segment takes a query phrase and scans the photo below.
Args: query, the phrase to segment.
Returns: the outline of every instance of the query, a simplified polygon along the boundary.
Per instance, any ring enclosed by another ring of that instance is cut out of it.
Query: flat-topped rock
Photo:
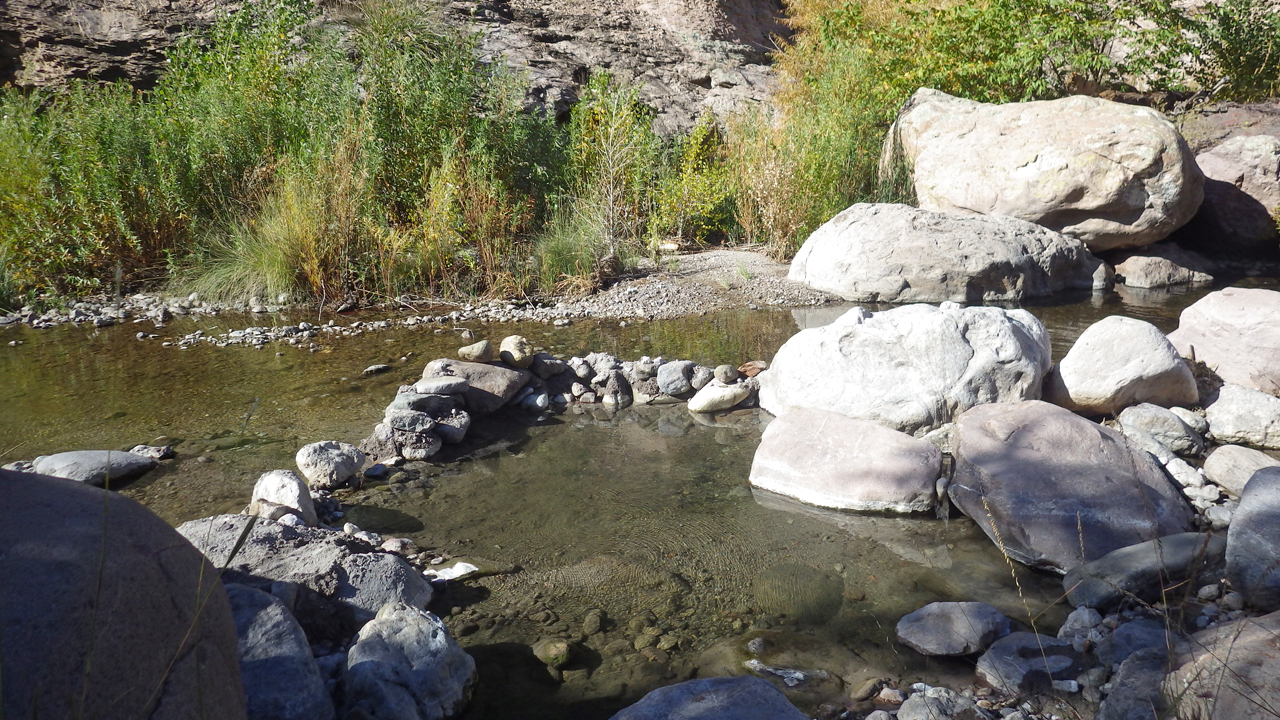
[[[1010,620],[992,606],[981,602],[933,602],[901,618],[896,627],[896,635],[899,642],[925,655],[960,656],[984,651],[996,640],[1010,632]]]
[[[471,414],[488,414],[494,412],[513,398],[529,381],[533,376],[528,370],[507,368],[502,366],[445,359],[438,359],[428,364],[424,370],[423,379],[446,377],[466,378],[470,387],[461,394]]]
[[[821,507],[854,511],[886,511],[904,513],[932,511],[936,503],[936,484],[941,472],[941,452],[931,443],[890,429],[871,421],[854,419],[824,410],[802,409],[777,417],[765,430],[751,468],[750,481],[753,486]]]
[[[1177,329],[1169,335],[1169,340],[1184,357],[1192,357],[1207,364],[1225,382],[1255,389],[1280,397],[1280,291],[1257,288],[1239,288],[1231,287],[1207,295],[1182,311]]]
[[[984,302],[1028,298],[1093,287],[1093,276],[1100,264],[1079,241],[1030,222],[1006,216],[963,215],[927,211],[905,205],[857,203],[838,214],[810,235],[791,263],[788,279],[857,302]]]

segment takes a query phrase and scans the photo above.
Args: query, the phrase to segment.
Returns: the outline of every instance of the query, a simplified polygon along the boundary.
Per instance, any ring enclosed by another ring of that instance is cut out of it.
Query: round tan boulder
[[[1152,109],[1078,95],[1057,100],[995,105],[957,98],[935,90],[921,89],[908,101],[889,136],[897,140],[903,159],[911,169],[920,208],[931,211],[1013,216],[1080,239],[1093,252],[1149,245],[1164,238],[1195,216],[1203,197],[1204,177],[1184,139],[1167,117]]]

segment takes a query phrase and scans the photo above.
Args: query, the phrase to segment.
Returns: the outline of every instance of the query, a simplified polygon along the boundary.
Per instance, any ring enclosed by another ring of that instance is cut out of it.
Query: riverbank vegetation
[[[407,294],[494,295],[585,291],[601,285],[633,259],[672,239],[693,242],[728,239],[765,243],[779,258],[789,255],[813,228],[853,201],[910,199],[903,173],[882,181],[877,171],[883,136],[902,102],[921,85],[993,103],[1051,98],[1079,89],[1135,82],[1159,89],[1220,88],[1220,98],[1247,99],[1276,95],[1280,70],[1280,18],[1260,0],[1228,0],[1191,16],[1166,0],[998,0],[944,5],[846,0],[792,0],[788,9],[795,35],[776,55],[780,86],[775,105],[722,122],[707,114],[683,139],[660,140],[634,90],[599,73],[586,85],[567,125],[524,107],[522,77],[475,61],[475,39],[447,27],[433,10],[410,0],[365,0],[359,20],[348,25],[321,23],[306,0],[263,0],[219,21],[206,37],[192,38],[172,52],[168,70],[154,90],[142,94],[123,84],[77,84],[64,92],[4,90],[0,100],[0,303],[16,304],[47,294],[66,296],[152,280],[219,299],[367,301]],[[1139,18],[1157,18],[1157,29],[1137,32]]]

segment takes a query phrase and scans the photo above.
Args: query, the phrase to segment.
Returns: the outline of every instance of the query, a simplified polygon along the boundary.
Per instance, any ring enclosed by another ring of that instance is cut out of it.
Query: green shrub
[[[649,224],[649,235],[655,239],[670,237],[701,242],[718,235],[723,236],[730,232],[733,224],[733,197],[728,168],[723,156],[723,142],[715,116],[706,111],[689,134],[675,142],[668,165],[660,172],[657,184],[654,212]]]

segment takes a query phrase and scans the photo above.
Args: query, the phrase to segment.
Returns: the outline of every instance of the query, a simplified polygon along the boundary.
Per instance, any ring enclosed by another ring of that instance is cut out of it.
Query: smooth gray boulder
[[[986,716],[978,707],[974,701],[950,689],[941,687],[929,687],[922,691],[913,693],[900,707],[897,714],[897,720],[938,720],[943,717],[952,720],[986,720]]]
[[[365,460],[364,454],[352,444],[336,441],[322,441],[302,446],[295,455],[295,461],[311,488],[332,490],[343,486],[359,471]]]
[[[813,505],[840,510],[907,513],[932,511],[936,504],[936,484],[941,472],[942,453],[931,443],[865,420],[859,420],[823,410],[802,409],[777,417],[765,430],[755,454],[750,474],[750,485]]]
[[[1009,633],[1011,628],[1009,619],[992,606],[981,602],[933,602],[903,617],[896,624],[896,635],[899,642],[925,655],[960,656],[984,651],[997,639]]]
[[[1135,448],[1120,432],[1095,424],[1065,409],[1039,401],[978,406],[957,419],[953,477],[948,489],[952,503],[977,523],[1007,555],[1025,564],[1064,573],[1079,564],[1101,557],[1119,548],[1193,528],[1194,513],[1153,457]]]
[[[1045,383],[1044,399],[1080,413],[1096,415],[1115,415],[1128,406],[1141,403],[1150,403],[1166,407],[1174,405],[1187,406],[1198,404],[1199,397],[1195,379],[1190,368],[1158,328],[1147,322],[1122,316],[1109,316],[1095,323],[1085,330],[1058,364],[1054,367]]]
[[[1119,423],[1125,429],[1132,428],[1145,432],[1170,450],[1180,455],[1197,455],[1204,451],[1204,441],[1196,431],[1191,428],[1177,415],[1168,409],[1149,403],[1144,403],[1124,409],[1118,416]]]
[[[261,505],[267,504],[286,507],[293,510],[306,526],[313,527],[318,524],[317,514],[306,483],[290,470],[273,470],[260,476],[254,486],[250,503],[249,514],[261,517],[269,517],[269,510]]]
[[[1174,670],[1164,679],[1162,696],[1178,720],[1262,720],[1276,717],[1276,709],[1280,707],[1280,652],[1275,638],[1280,637],[1280,613],[1273,613],[1261,617],[1245,618],[1196,633],[1179,651],[1173,663]]]
[[[937,305],[910,305],[872,314],[861,308],[854,308],[828,326],[801,331],[788,340],[776,353],[769,369],[759,374],[761,407],[778,416],[804,408],[820,409],[878,423],[907,433],[926,432],[954,420],[955,416],[976,405],[1039,398],[1042,380],[1050,365],[1050,348],[1046,328],[1027,311],[985,307],[963,308],[951,302]]]
[[[1225,568],[1227,541],[1222,535],[1187,532],[1172,535],[1114,550],[1102,557],[1071,569],[1064,577],[1063,584],[1070,604],[1108,611],[1118,606],[1128,597],[1144,602],[1160,602],[1165,592],[1185,583],[1208,582],[1220,577]]]
[[[717,677],[687,681],[659,688],[648,693],[641,700],[612,716],[611,720],[743,720],[805,720],[809,717],[794,707],[774,685],[758,677],[747,676],[743,677]]]
[[[240,667],[244,685],[248,719],[253,720],[331,720],[335,715],[333,700],[326,689],[304,632],[280,600],[265,592],[243,585],[231,583],[225,587],[237,633]]]
[[[923,210],[906,205],[858,203],[842,211],[812,233],[792,260],[788,279],[857,302],[985,302],[1022,299],[1093,287],[1093,274],[1101,264],[1080,242],[1033,223],[1006,216],[964,215]]]
[[[1203,468],[1206,478],[1232,495],[1239,496],[1255,473],[1263,468],[1280,467],[1280,460],[1260,451],[1237,445],[1224,445],[1211,452],[1206,459]]]
[[[1280,610],[1280,512],[1280,468],[1265,468],[1256,472],[1246,486],[1228,529],[1226,551],[1226,576],[1234,590],[1242,594],[1249,603],[1264,611]]]
[[[1169,335],[1169,340],[1183,356],[1205,362],[1224,382],[1256,389],[1274,396],[1280,396],[1280,291],[1258,288],[1249,289],[1230,287],[1207,295],[1182,311],[1177,329]]]
[[[888,172],[896,154],[910,170],[919,207],[931,211],[1010,216],[1033,222],[1083,241],[1092,252],[1149,245],[1164,238],[1193,217],[1202,202],[1204,179],[1188,146],[1171,121],[1156,110],[1084,96],[1073,96],[1056,100],[992,105],[959,98],[931,89],[919,89],[902,108],[887,140],[881,172]]]
[[[471,414],[490,414],[509,402],[534,376],[527,370],[510,368],[494,365],[445,359],[437,359],[428,364],[424,370],[423,378],[458,377],[467,379],[470,386],[462,395]]]
[[[452,638],[443,622],[436,616],[419,608],[400,603],[389,603],[379,610],[376,617],[362,628],[348,652],[346,673],[342,680],[345,697],[343,717],[352,717],[354,712],[374,719],[415,720],[440,720],[458,715],[468,702],[477,677],[475,662]]]
[[[1102,702],[1095,716],[1095,720],[1163,720],[1166,708],[1161,692],[1161,687],[1169,668],[1170,658],[1166,648],[1152,647],[1132,653],[1123,662],[1111,682],[1112,690]]]
[[[382,607],[389,603],[398,602],[417,608],[426,608],[433,596],[432,587],[422,574],[400,557],[386,553],[363,553],[346,556],[340,562],[340,571],[338,575],[338,587],[332,598],[354,609],[356,622],[363,623],[371,620]]]
[[[0,635],[3,639],[3,715],[7,718],[51,718],[95,717],[171,719],[209,717],[245,719],[245,703],[237,650],[236,629],[218,571],[164,521],[132,499],[71,480],[0,470]]]
[[[674,396],[685,394],[693,390],[691,382],[692,375],[697,364],[686,360],[668,362],[658,367],[656,375],[659,388],[663,393]]]
[[[1047,692],[1060,688],[1053,683],[1074,683],[1084,670],[1083,657],[1067,643],[1052,637],[1026,632],[1014,632],[996,641],[977,661],[976,670],[979,678],[994,688],[1008,695],[1020,695]]]
[[[149,458],[127,452],[102,450],[86,450],[82,451],[72,451],[37,457],[33,463],[32,470],[40,474],[77,481],[96,487],[110,487],[139,476],[156,466],[157,462]]]
[[[1238,385],[1228,384],[1219,389],[1216,398],[1205,407],[1206,418],[1210,426],[1210,435],[1215,441],[1225,444],[1245,444],[1270,449],[1280,449],[1280,398],[1254,389]]]

